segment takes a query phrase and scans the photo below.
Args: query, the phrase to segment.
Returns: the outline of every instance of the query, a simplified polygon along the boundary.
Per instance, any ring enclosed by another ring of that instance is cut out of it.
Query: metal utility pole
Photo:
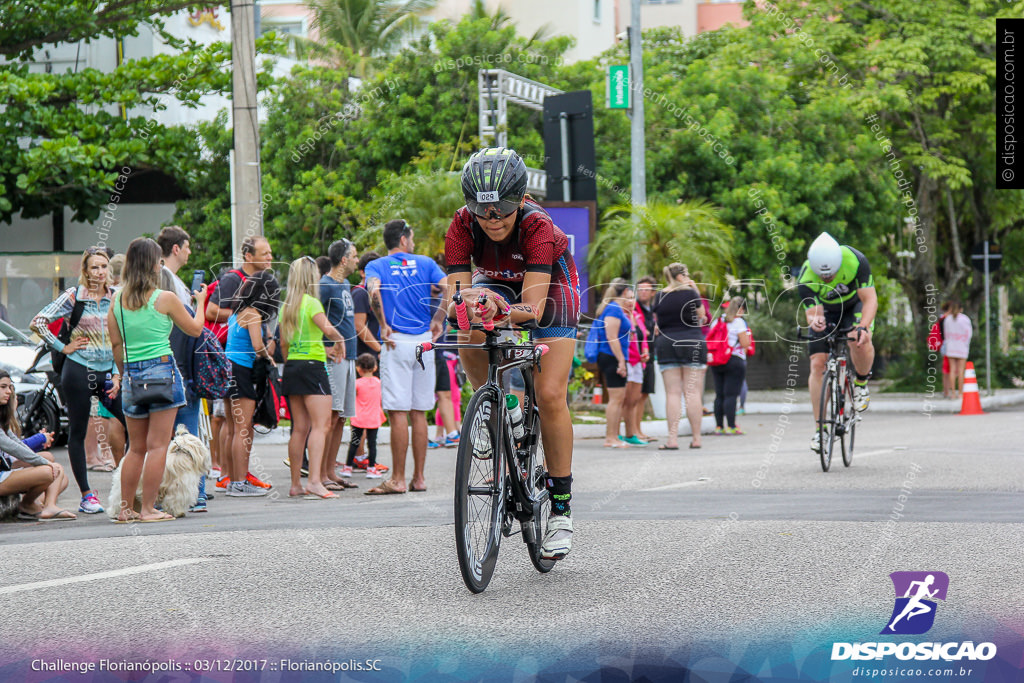
[[[641,0],[631,0],[631,17],[629,29],[630,62],[631,118],[631,191],[634,208],[646,206],[645,146],[643,80],[641,21]],[[632,255],[631,271],[633,282],[643,275],[639,271],[642,248],[638,239]],[[633,218],[634,224],[639,224],[640,216],[634,213]]]
[[[232,50],[233,75],[232,90],[232,118],[234,149],[234,167],[231,180],[234,206],[232,230],[232,258],[241,261],[240,248],[245,237],[263,236],[261,200],[260,149],[257,104],[257,90],[255,68],[255,3],[251,0],[231,0]]]
[[[992,328],[991,323],[990,296],[990,262],[989,241],[985,239],[983,248],[984,262],[985,315],[986,370],[986,374],[987,396],[993,396],[992,383],[991,344],[991,332]]]

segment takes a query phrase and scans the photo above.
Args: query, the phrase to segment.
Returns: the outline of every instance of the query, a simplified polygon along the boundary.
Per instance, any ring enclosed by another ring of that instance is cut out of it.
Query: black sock
[[[855,372],[856,384],[863,386],[866,382],[871,376],[871,373],[866,374],[862,375]]]
[[[570,516],[571,485],[572,479],[571,475],[566,477],[553,477],[549,476],[547,479],[547,485],[551,498],[551,515],[559,515]]]

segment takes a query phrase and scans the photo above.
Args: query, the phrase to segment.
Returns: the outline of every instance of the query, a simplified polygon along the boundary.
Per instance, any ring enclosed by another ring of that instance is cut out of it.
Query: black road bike
[[[470,329],[485,331],[483,344],[457,343],[423,343],[416,348],[416,357],[422,367],[422,354],[435,348],[446,350],[473,349],[487,351],[489,359],[487,380],[472,396],[465,411],[457,456],[454,501],[455,537],[460,569],[465,585],[474,593],[484,592],[495,570],[501,538],[521,533],[534,567],[543,574],[550,571],[555,561],[541,558],[541,546],[550,512],[550,496],[545,484],[546,474],[541,446],[539,412],[536,404],[533,371],[549,348],[545,345],[517,341],[525,328],[497,330],[473,324]],[[523,437],[515,439],[502,382],[504,372],[522,371],[526,385],[523,403]]]
[[[848,327],[835,330],[824,338],[828,353],[819,402],[819,417],[817,425],[819,433],[819,455],[823,471],[828,472],[836,444],[840,447],[844,466],[850,467],[853,457],[855,433],[860,417],[856,409],[853,367],[849,352],[848,342],[857,340],[848,336],[856,327]],[[818,339],[810,335],[801,335],[798,327],[798,338],[806,340]]]

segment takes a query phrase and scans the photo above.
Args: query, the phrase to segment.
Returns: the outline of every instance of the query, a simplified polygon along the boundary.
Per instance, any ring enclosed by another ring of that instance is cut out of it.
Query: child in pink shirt
[[[370,353],[363,353],[356,358],[356,369],[358,376],[355,384],[356,390],[356,405],[355,416],[350,419],[351,437],[347,458],[347,465],[352,466],[365,430],[368,459],[366,470],[366,478],[381,478],[388,468],[382,466],[378,467],[376,463],[377,451],[377,432],[386,420],[382,407],[381,380],[373,375],[377,366],[377,360]]]

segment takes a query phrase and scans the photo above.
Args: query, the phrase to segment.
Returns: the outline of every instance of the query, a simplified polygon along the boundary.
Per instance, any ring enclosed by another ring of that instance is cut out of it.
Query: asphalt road
[[[288,657],[296,661],[379,658],[377,679],[527,677],[550,666],[628,666],[637,661],[666,661],[683,647],[690,664],[712,669],[714,657],[748,662],[747,670],[786,666],[770,642],[815,644],[819,641],[876,637],[893,605],[892,570],[940,570],[950,575],[951,595],[929,637],[937,641],[997,625],[1020,624],[1024,504],[1024,410],[1009,409],[980,416],[867,414],[859,430],[853,466],[823,473],[808,446],[807,416],[746,416],[742,437],[705,437],[702,450],[602,449],[600,440],[578,440],[574,457],[574,551],[545,576],[533,570],[518,535],[504,540],[496,574],[485,594],[471,595],[461,583],[454,548],[451,500],[455,450],[430,451],[426,492],[384,497],[362,496],[372,482],[356,476],[359,487],[329,501],[215,498],[208,513],[164,524],[116,526],[100,515],[65,523],[13,523],[0,525],[4,573],[0,581],[0,610],[18,617],[0,621],[0,680],[17,673],[31,655],[62,656],[69,660],[160,656],[178,662],[239,656]],[[253,464],[287,492],[284,446],[259,447]],[[93,474],[93,485],[105,492],[110,476]],[[775,451],[770,437],[781,431]]]

